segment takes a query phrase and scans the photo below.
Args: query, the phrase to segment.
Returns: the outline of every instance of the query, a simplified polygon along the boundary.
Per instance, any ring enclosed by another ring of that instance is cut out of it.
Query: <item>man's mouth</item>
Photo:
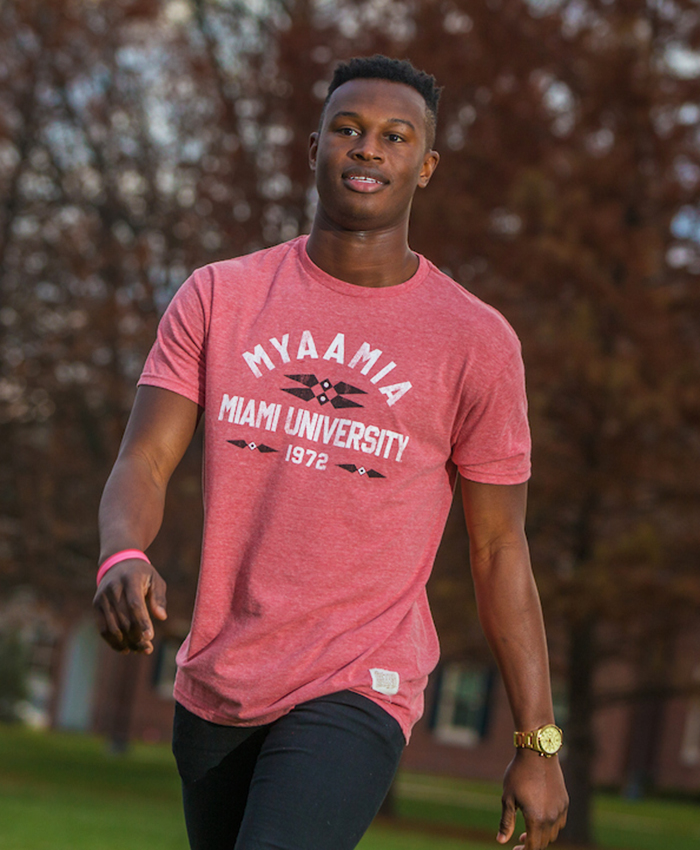
[[[389,182],[380,177],[368,174],[347,172],[343,176],[343,180],[352,190],[363,192],[372,192],[378,190]]]

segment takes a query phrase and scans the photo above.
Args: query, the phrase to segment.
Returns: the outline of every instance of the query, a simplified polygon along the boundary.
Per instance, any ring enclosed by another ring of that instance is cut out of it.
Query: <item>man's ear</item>
[[[440,160],[440,156],[438,152],[434,150],[428,150],[425,155],[419,176],[418,183],[418,187],[425,188],[428,184]]]
[[[317,131],[310,134],[309,141],[309,149],[308,153],[310,170],[315,171],[316,167],[316,159],[318,147],[318,143],[319,135]]]

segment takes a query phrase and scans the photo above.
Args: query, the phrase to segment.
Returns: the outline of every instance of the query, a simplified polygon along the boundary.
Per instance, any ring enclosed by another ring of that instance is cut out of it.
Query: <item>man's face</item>
[[[439,159],[437,152],[427,150],[425,102],[419,92],[407,85],[380,79],[353,79],[336,89],[327,103],[322,126],[310,139],[310,166],[315,172],[320,204],[326,217],[339,227],[351,230],[379,230],[394,227],[407,220],[416,188],[427,185]]]

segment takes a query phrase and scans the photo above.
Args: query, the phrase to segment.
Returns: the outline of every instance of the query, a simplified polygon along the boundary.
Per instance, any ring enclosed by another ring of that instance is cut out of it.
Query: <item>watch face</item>
[[[562,745],[562,736],[561,731],[556,725],[547,725],[538,731],[538,743],[541,749],[544,753],[552,755],[558,752]]]

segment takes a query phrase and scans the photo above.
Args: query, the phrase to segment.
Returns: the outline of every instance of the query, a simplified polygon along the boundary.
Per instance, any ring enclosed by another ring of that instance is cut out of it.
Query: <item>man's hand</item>
[[[516,809],[522,809],[526,831],[520,837],[521,844],[513,850],[542,850],[555,840],[566,822],[566,815],[569,802],[558,758],[544,758],[530,750],[518,749],[505,774],[502,802],[502,816],[497,841],[503,845],[511,839],[516,822]]]
[[[124,560],[109,569],[101,581],[93,601],[101,635],[113,649],[125,653],[133,651],[149,654],[153,652],[154,631],[151,616],[159,620],[166,620],[166,584],[154,567],[144,560]]]
[[[194,402],[174,392],[152,386],[140,386],[138,390],[117,460],[105,486],[99,509],[100,560],[102,564],[110,554],[130,549],[146,550],[155,538],[161,525],[168,482],[190,443],[203,409]],[[105,573],[93,601],[101,634],[111,647],[120,652],[134,651],[149,654],[153,651],[154,632],[152,618],[166,620],[165,581],[147,561],[136,559],[118,562]]]

